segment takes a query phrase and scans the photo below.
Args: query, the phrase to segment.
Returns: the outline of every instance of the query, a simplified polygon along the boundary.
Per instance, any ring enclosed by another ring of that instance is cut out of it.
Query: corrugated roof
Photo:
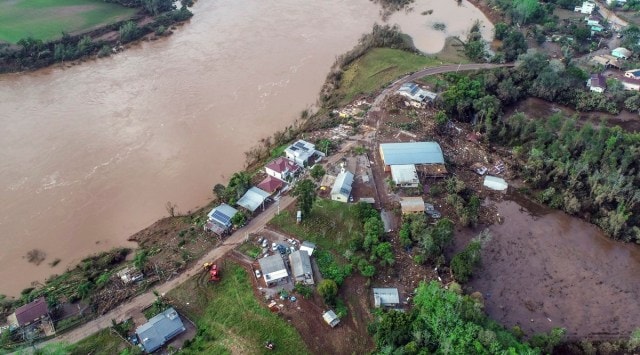
[[[348,197],[351,193],[354,176],[351,172],[347,171],[342,171],[337,177],[334,183],[333,187],[331,191],[331,195],[340,194],[344,195]]]
[[[415,184],[419,183],[419,179],[415,165],[411,164],[406,165],[392,165],[391,170],[392,178],[396,184],[404,184],[415,183]]]
[[[399,293],[397,288],[373,288],[374,301],[376,307],[387,306],[387,305],[394,306],[399,304],[400,300]]]
[[[327,311],[322,315],[325,322],[331,326],[332,327],[334,327],[341,321],[333,310],[328,310],[330,311]]]
[[[420,164],[444,164],[444,159],[440,145],[435,142],[410,142],[408,143],[386,143],[380,144],[380,148],[385,165],[397,165]]]
[[[147,352],[153,352],[159,348],[168,341],[185,330],[185,328],[177,312],[172,308],[168,308],[168,309],[152,318],[146,323],[136,329],[136,333],[141,343]]]
[[[503,179],[498,177],[492,176],[487,176],[489,175],[485,176],[483,185],[488,188],[494,190],[499,191],[503,191],[507,189],[508,187],[508,183]]]
[[[40,318],[48,313],[48,306],[45,297],[40,297],[35,300],[16,309],[15,314],[18,325],[22,326]]]
[[[289,255],[291,265],[292,273],[294,277],[300,277],[306,275],[312,275],[312,270],[311,263],[309,255],[306,251],[302,250],[297,250]]]
[[[421,212],[425,212],[424,200],[420,197],[402,197],[400,199],[401,209],[403,213]]]
[[[309,256],[311,256],[316,248],[316,245],[313,243],[307,241],[303,241],[300,247],[300,250],[305,251],[307,252]]]
[[[216,222],[224,226],[229,227],[231,226],[231,220],[235,215],[238,211],[234,208],[226,204],[221,204],[210,211],[208,215],[209,220]]]
[[[254,212],[264,201],[264,200],[271,195],[267,192],[262,190],[256,187],[251,187],[243,196],[237,203],[238,205],[243,207],[252,212]]]
[[[279,254],[275,254],[258,260],[264,278],[266,282],[273,282],[288,276],[288,273],[283,260]]]

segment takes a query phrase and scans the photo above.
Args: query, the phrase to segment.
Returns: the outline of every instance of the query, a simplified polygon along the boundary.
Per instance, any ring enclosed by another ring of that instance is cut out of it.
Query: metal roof
[[[420,197],[402,197],[400,199],[401,209],[403,213],[410,212],[424,212],[425,210],[424,200]]]
[[[263,274],[264,278],[267,283],[272,282],[279,280],[288,276],[288,273],[286,267],[282,258],[278,253],[273,255],[269,256],[259,259],[259,264]]]
[[[146,352],[152,352],[156,350],[172,338],[186,330],[177,312],[172,308],[168,308],[168,309],[152,318],[146,323],[136,329],[136,333]]]
[[[234,208],[226,204],[222,204],[212,209],[208,215],[209,220],[219,223],[227,227],[231,227],[231,220],[238,211]]]
[[[300,247],[301,252],[302,251],[306,251],[307,252],[309,256],[311,256],[316,248],[316,245],[313,243],[307,241],[303,241]]]
[[[494,190],[499,191],[503,191],[507,189],[508,187],[508,183],[503,179],[498,177],[486,175],[484,179],[483,185],[488,188]]]
[[[35,300],[16,309],[15,314],[18,325],[22,326],[37,320],[48,313],[48,306],[46,301],[44,297],[40,297]]]
[[[396,184],[403,184],[412,183],[416,184],[419,183],[419,179],[415,165],[411,164],[405,165],[391,165],[391,173],[393,180]]]
[[[386,143],[380,144],[380,151],[385,165],[397,165],[420,164],[444,164],[444,159],[440,145],[435,142],[409,142],[407,143]]]
[[[325,312],[322,314],[324,321],[332,327],[334,327],[341,321],[333,310],[330,310]]]
[[[387,305],[394,306],[399,304],[400,300],[399,293],[397,288],[373,288],[374,302],[376,307],[387,306]]]
[[[251,187],[242,197],[237,203],[238,205],[243,207],[252,212],[254,212],[264,201],[264,200],[271,195],[267,192],[262,190],[256,187]]]
[[[331,191],[331,195],[340,194],[344,195],[348,197],[351,193],[354,176],[351,172],[347,171],[342,171],[337,177],[334,183],[333,187]]]
[[[290,263],[292,271],[292,275],[295,277],[301,277],[305,275],[312,275],[313,274],[309,255],[306,251],[302,250],[297,250],[289,255]]]

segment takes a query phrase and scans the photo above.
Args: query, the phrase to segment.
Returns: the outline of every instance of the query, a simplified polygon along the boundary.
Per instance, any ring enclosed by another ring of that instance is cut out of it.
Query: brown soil
[[[637,320],[640,315],[640,305],[636,301],[640,296],[640,286],[634,281],[640,271],[640,251],[636,246],[611,240],[594,226],[558,211],[553,211],[525,200],[520,196],[515,196],[519,202],[505,201],[498,204],[498,211],[504,218],[504,223],[491,226],[492,239],[483,250],[483,266],[468,286],[483,293],[487,312],[493,318],[508,327],[518,325],[528,334],[548,331],[554,327],[566,327],[569,340],[589,339],[602,340],[627,337],[638,326]],[[457,235],[458,244],[463,244],[474,233],[466,231]]]

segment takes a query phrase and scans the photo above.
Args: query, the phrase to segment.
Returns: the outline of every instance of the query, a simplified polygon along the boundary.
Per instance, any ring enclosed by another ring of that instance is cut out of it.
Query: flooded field
[[[528,334],[547,331],[554,327],[565,327],[569,339],[586,338],[605,339],[628,335],[639,326],[640,305],[637,301],[640,297],[640,284],[636,281],[640,271],[640,248],[636,245],[620,243],[609,239],[597,227],[558,211],[552,211],[520,197],[514,196],[497,204],[498,213],[504,217],[504,224],[489,227],[494,238],[483,249],[483,265],[470,284],[473,289],[482,292],[485,297],[486,309],[490,316],[507,327],[518,325]]]

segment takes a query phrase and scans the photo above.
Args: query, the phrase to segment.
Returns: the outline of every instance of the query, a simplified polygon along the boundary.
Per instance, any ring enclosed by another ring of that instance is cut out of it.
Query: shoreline
[[[144,234],[146,232],[153,230],[154,226],[167,217],[161,217],[154,220],[144,228],[136,231],[125,236],[121,239],[122,243],[113,246],[115,247],[126,246],[127,242],[135,242],[137,251],[140,247],[140,243],[136,241],[137,236]],[[67,270],[72,270],[85,258],[102,253],[98,249],[97,251],[90,253],[71,261],[67,264],[64,259],[61,263],[69,265],[63,270],[57,272],[52,269],[48,274],[45,281],[56,274],[64,272]],[[209,201],[202,205],[189,208],[187,212],[192,211],[198,211],[206,208],[215,202],[208,198]],[[86,59],[79,59],[70,64],[64,63],[65,67],[79,65],[91,59],[84,58]],[[245,152],[246,153],[256,149],[262,149],[263,145],[257,140],[254,145],[248,148]],[[299,127],[296,125],[302,122],[302,126],[306,125],[308,123],[297,121],[290,125],[296,130],[307,130],[303,127]],[[130,43],[129,46],[134,45],[138,45],[145,41],[144,37],[137,41]],[[16,290],[15,294],[9,296],[15,299],[20,297],[20,290]],[[441,51],[446,49],[449,42],[447,39]],[[29,284],[34,282],[30,281],[24,284],[24,288],[30,287]],[[46,260],[41,267],[49,267],[46,265],[50,260]],[[56,66],[53,65],[45,68],[49,69]],[[267,138],[272,138],[274,134],[270,134]],[[10,74],[22,74],[20,73],[7,73]],[[55,258],[55,254],[50,256]],[[96,63],[88,63],[92,65]],[[26,73],[34,71],[26,71]],[[253,166],[249,165],[249,169]],[[185,24],[183,22],[179,24]]]

